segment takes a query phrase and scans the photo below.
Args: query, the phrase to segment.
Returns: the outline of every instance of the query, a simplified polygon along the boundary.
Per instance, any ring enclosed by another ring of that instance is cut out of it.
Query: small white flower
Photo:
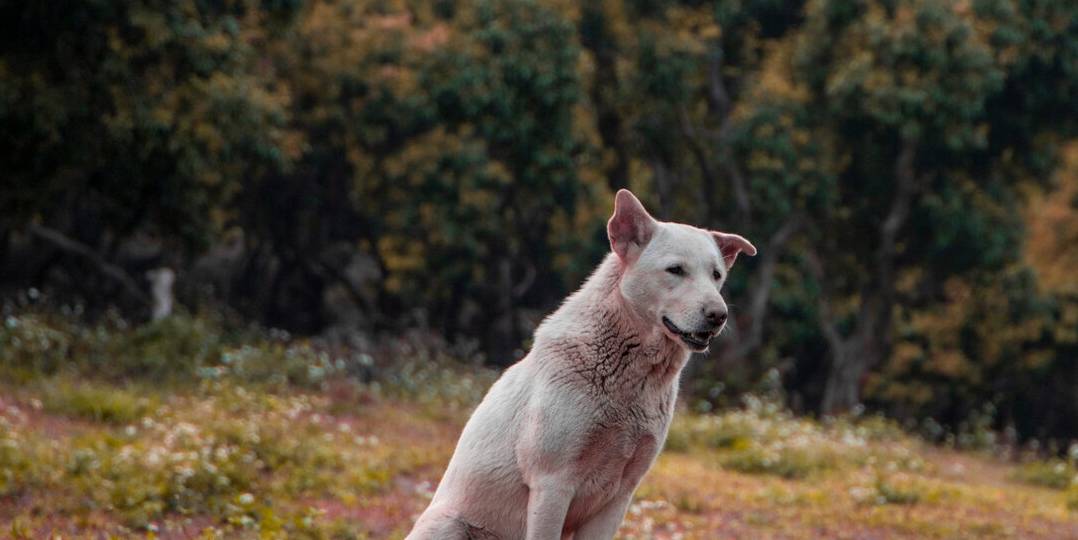
[[[238,498],[238,502],[242,505],[251,505],[254,501],[254,496],[249,493],[242,493]]]

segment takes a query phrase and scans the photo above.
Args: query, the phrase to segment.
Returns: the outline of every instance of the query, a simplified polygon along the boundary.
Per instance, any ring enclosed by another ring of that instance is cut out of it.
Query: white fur
[[[431,503],[408,536],[409,540],[483,538],[545,540],[571,538],[575,540],[608,539],[615,535],[634,491],[665,441],[677,395],[679,374],[693,350],[701,350],[663,324],[664,316],[681,331],[717,333],[722,327],[708,322],[705,314],[727,311],[719,290],[738,251],[754,254],[756,250],[741,237],[653,220],[629,191],[619,191],[608,229],[613,250],[580,289],[538,327],[530,354],[508,369],[492,387],[465,426],[450,462]],[[682,267],[683,276],[668,271],[673,265]]]

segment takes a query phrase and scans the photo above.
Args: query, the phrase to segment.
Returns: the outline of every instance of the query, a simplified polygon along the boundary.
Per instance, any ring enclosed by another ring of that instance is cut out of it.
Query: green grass
[[[0,371],[21,377],[0,377],[0,537],[137,538],[158,535],[213,538],[402,538],[416,513],[427,504],[466,417],[493,380],[495,374],[456,362],[437,347],[406,339],[383,353],[395,361],[377,366],[377,379],[363,383],[348,375],[360,366],[371,367],[377,359],[352,353],[331,354],[302,341],[285,341],[251,331],[230,335],[208,322],[191,318],[135,329],[84,327],[30,315],[9,320],[4,335],[19,338],[0,351]],[[742,408],[704,416],[678,412],[663,454],[644,480],[621,534],[627,538],[770,537],[797,538],[830,537],[947,538],[961,536],[1052,538],[1078,536],[1078,491],[1070,461],[1035,461],[1017,466],[987,456],[933,447],[879,417],[833,419],[825,422],[796,417],[774,402],[749,397]],[[117,361],[109,369],[94,371],[107,356]]]

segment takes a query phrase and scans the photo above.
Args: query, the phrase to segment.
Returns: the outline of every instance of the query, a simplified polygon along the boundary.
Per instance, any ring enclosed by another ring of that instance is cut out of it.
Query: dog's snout
[[[713,309],[705,312],[705,318],[707,322],[715,327],[719,327],[725,323],[728,317],[727,310],[723,309]]]

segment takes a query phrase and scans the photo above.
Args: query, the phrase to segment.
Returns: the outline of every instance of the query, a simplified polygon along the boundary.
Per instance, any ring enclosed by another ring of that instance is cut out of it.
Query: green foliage
[[[1015,479],[1027,483],[1056,489],[1065,490],[1072,486],[1078,485],[1078,470],[1073,463],[1061,460],[1052,460],[1048,461],[1036,461],[1024,464],[1016,470],[1014,475]]]
[[[221,354],[228,340],[220,324],[201,318],[179,315],[156,322],[132,328],[122,319],[107,320],[91,327],[81,325],[74,318],[28,313],[20,316],[8,316],[0,333],[0,338],[8,345],[0,349],[0,367],[22,377],[37,372],[46,373],[69,372],[114,378],[131,377],[165,380],[191,380],[201,366],[213,361]]]
[[[198,368],[214,360],[221,352],[226,342],[221,330],[208,320],[184,315],[178,315],[110,335],[116,339],[106,339],[98,356],[103,373],[113,372],[118,376],[127,376],[162,380],[172,377],[187,378]]]
[[[256,0],[215,3],[147,1],[132,3],[90,2],[67,7],[7,3],[2,15],[6,28],[0,65],[5,91],[0,94],[0,123],[6,126],[2,156],[10,178],[0,192],[0,210],[5,228],[18,227],[30,220],[67,221],[72,207],[100,220],[101,225],[121,236],[140,226],[196,244],[207,240],[216,223],[206,218],[218,200],[232,193],[243,175],[278,168],[286,161],[279,147],[282,97],[273,94],[256,75],[255,41],[267,32],[259,25],[265,13]]]
[[[676,419],[668,438],[666,448],[676,452],[685,452],[701,446],[718,450],[719,462],[723,467],[743,473],[772,475],[790,479],[803,479],[834,470],[845,470],[880,463],[897,470],[916,471],[924,467],[923,462],[901,445],[909,436],[892,423],[877,417],[835,420],[829,425],[796,418],[778,402],[749,397],[744,408],[712,416],[708,415],[685,419]]]
[[[119,389],[76,384],[64,381],[58,381],[45,388],[46,399],[42,402],[47,412],[83,419],[114,424],[127,424],[139,420],[153,409],[153,404],[131,392]]]
[[[185,386],[225,381],[281,387],[320,388],[328,381],[372,368],[372,359],[368,354],[355,352],[332,354],[305,341],[286,342],[256,330],[231,330],[220,320],[180,315],[133,328],[119,319],[88,328],[64,317],[27,314],[8,318],[0,337],[8,345],[0,349],[0,373],[31,386],[41,374],[63,374],[69,378],[56,383],[44,405],[51,411],[75,417],[117,423],[128,423],[151,411],[154,404],[145,402],[122,390],[104,390],[71,382],[70,376],[100,378]],[[484,390],[478,386],[484,377],[461,375],[457,385],[439,385],[445,393],[430,396],[463,407],[473,405]],[[412,387],[427,383],[440,383],[454,373],[446,368],[448,357],[440,352],[438,357],[416,369],[420,375],[415,381],[397,384],[399,378],[387,377],[387,388]]]
[[[776,452],[750,448],[742,450],[736,450],[722,460],[722,465],[732,470],[750,474],[768,474],[790,479],[799,479],[807,477],[813,474],[828,470],[834,467],[833,457],[821,452],[800,448],[784,448]]]
[[[53,373],[69,358],[71,327],[55,327],[49,324],[40,315],[27,315],[20,317],[10,316],[5,318],[3,327],[0,331],[0,341],[6,345],[0,350],[0,362],[8,369],[33,373],[38,372]]]
[[[919,481],[907,475],[882,472],[877,472],[874,481],[869,485],[851,489],[851,495],[857,503],[871,505],[901,505],[908,506],[923,502],[932,492]]]

